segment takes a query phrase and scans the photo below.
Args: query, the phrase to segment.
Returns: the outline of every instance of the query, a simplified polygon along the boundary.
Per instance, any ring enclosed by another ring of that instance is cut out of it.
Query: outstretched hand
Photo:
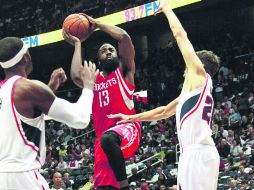
[[[83,82],[83,87],[86,88],[93,90],[94,85],[95,81],[96,78],[99,72],[99,71],[100,70],[96,69],[96,65],[90,61],[89,60],[88,64],[86,60],[84,63],[84,65],[81,71],[81,78]]]
[[[81,43],[86,39],[80,39],[70,34],[69,30],[65,30],[63,27],[62,32],[62,34],[65,41],[72,45],[75,45],[75,43]]]
[[[57,68],[59,69],[56,69],[52,72],[49,83],[48,84],[49,87],[54,91],[56,91],[65,81],[66,83],[67,78],[65,73],[63,69],[61,68]]]
[[[154,13],[155,16],[159,13],[163,12],[164,8],[168,7],[169,5],[169,0],[160,0],[160,6],[159,7]]]
[[[131,122],[132,121],[130,117],[130,115],[127,115],[120,113],[116,114],[111,114],[107,116],[108,118],[113,119],[117,119],[121,120],[117,122],[117,124],[126,123],[127,122]]]

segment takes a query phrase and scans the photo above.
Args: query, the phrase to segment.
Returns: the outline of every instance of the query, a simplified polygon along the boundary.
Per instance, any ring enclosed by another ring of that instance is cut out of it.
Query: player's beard
[[[99,60],[100,64],[100,68],[103,69],[101,70],[109,73],[115,70],[116,70],[119,65],[119,61],[118,57],[112,57],[111,59],[107,58],[103,60],[101,59]]]

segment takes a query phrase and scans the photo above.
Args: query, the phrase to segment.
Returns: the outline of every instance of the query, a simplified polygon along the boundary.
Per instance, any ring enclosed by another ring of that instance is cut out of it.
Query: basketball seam
[[[80,33],[83,31],[80,32],[79,29],[81,24],[83,24],[85,27],[86,25],[80,17],[79,18],[80,22],[81,21],[78,27],[78,36],[79,34]],[[85,33],[84,36],[86,35]]]
[[[71,17],[73,18],[65,19],[63,23],[64,25],[65,23],[70,21],[76,19],[76,17]]]
[[[76,17],[77,18],[78,18],[75,22],[71,23],[69,27],[70,33],[71,31],[71,26],[77,22],[78,20],[79,22],[79,18],[77,14]],[[76,35],[77,34],[73,35],[76,36]],[[77,32],[76,31],[76,33],[77,33]]]
[[[81,21],[78,26],[77,30],[77,34],[76,34],[79,39],[80,37],[79,35],[80,33],[79,29],[81,24],[83,24],[82,19],[81,20],[79,16],[79,20]],[[82,32],[82,31],[81,30],[81,32]]]

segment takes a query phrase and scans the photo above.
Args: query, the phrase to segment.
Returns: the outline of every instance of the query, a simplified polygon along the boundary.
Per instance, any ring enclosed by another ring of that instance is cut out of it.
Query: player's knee
[[[103,135],[100,139],[100,142],[101,146],[104,150],[110,148],[112,148],[113,144],[114,146],[114,141],[111,135],[111,134],[106,133],[104,134]]]

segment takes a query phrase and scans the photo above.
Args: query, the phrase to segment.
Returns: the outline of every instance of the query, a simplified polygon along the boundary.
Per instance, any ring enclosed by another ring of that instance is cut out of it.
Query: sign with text
[[[95,20],[99,20],[111,25],[117,25],[143,18],[153,15],[154,13],[158,8],[160,4],[159,0],[145,4],[122,11],[108,15],[98,18]],[[61,29],[50,32],[22,38],[22,39],[26,45],[27,44],[30,48],[49,44],[61,41],[63,40],[62,33],[62,29]],[[172,0],[170,4],[173,9],[176,8],[188,5],[196,2],[200,2],[202,0]]]

